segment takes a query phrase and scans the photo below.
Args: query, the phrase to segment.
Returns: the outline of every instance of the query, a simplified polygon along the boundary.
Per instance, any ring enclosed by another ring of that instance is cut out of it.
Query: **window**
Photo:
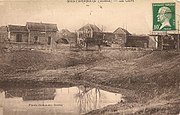
[[[16,42],[22,42],[22,34],[16,34]]]
[[[34,43],[38,43],[38,36],[34,36]]]

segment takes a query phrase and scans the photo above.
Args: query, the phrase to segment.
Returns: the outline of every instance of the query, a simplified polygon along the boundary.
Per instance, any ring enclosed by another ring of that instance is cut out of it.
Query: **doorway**
[[[51,37],[48,37],[48,45],[51,45]]]
[[[22,34],[16,34],[16,42],[22,42]]]
[[[38,42],[38,36],[34,36],[34,43],[37,44]]]

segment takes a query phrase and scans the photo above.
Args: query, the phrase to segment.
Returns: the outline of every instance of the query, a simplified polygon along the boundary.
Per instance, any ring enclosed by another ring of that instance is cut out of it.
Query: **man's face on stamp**
[[[159,7],[157,18],[157,22],[161,23],[161,25],[160,29],[162,29],[164,27],[171,27],[171,25],[169,21],[171,18],[171,14],[172,16],[170,8],[164,6],[160,8]]]

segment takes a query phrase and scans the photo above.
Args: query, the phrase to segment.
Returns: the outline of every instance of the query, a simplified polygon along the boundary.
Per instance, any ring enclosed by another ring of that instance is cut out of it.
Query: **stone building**
[[[52,48],[54,47],[56,42],[55,42],[57,38],[57,33],[58,29],[56,24],[44,23],[27,22],[25,26],[19,25],[15,25],[1,26],[0,29],[0,42],[5,41],[7,48],[11,47],[11,49],[21,49],[32,48],[36,48],[45,49]]]
[[[115,36],[114,40],[113,41],[114,44],[117,44],[121,47],[125,47],[127,37],[130,35],[131,35],[128,31],[120,27],[116,29],[113,33]]]
[[[51,45],[55,42],[56,38],[56,36],[58,29],[56,24],[43,23],[27,22],[26,25],[28,31],[29,43],[32,44],[50,45]]]
[[[28,31],[26,27],[27,26],[13,25],[8,25],[7,29],[8,35],[8,41],[12,43],[27,43],[28,41]]]
[[[103,34],[101,30],[95,25],[91,24],[88,24],[80,28],[77,32],[77,44],[80,44],[84,46],[88,45],[86,43],[94,44],[94,45],[99,43],[97,42],[102,40],[100,39],[103,39]]]

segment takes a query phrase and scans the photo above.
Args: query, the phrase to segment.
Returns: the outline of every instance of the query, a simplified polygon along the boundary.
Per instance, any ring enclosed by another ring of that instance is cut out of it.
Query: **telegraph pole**
[[[178,22],[178,32],[177,45],[177,51],[179,51],[179,44],[180,40],[179,31],[179,19]]]
[[[178,32],[177,45],[177,51],[179,51],[180,49],[180,36],[179,33],[180,35],[179,31],[180,27],[179,29],[179,18],[178,21]],[[177,13],[176,15],[180,17],[179,13],[178,15]],[[175,2],[178,3],[179,5],[179,2]]]

